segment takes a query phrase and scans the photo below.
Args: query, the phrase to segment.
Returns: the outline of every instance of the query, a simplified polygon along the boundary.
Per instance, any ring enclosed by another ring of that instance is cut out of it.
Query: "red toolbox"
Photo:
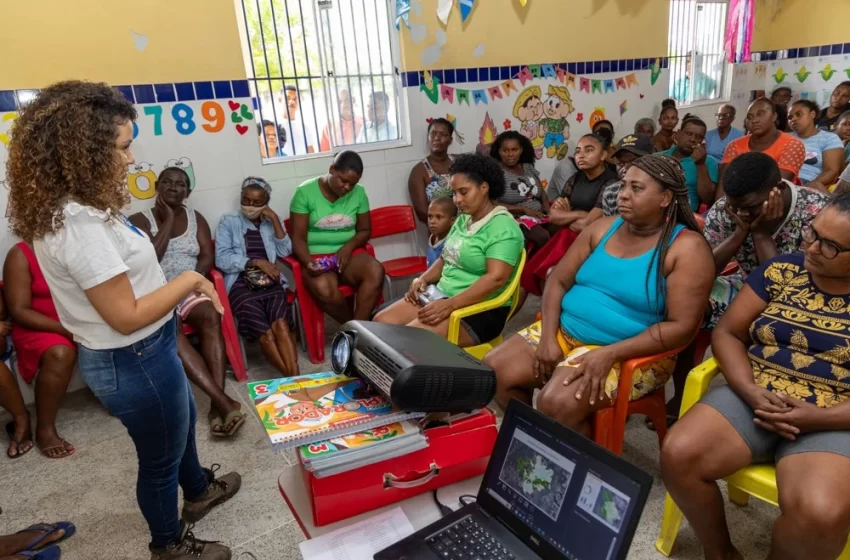
[[[314,525],[322,526],[391,504],[419,494],[452,484],[484,473],[497,437],[496,416],[488,409],[484,409],[475,415],[450,424],[425,430],[429,446],[413,453],[331,476],[318,478],[301,466],[312,507]]]

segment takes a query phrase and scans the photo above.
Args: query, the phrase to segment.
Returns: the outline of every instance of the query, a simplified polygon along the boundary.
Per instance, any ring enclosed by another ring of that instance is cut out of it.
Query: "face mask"
[[[259,207],[252,206],[246,205],[242,205],[241,208],[243,214],[250,220],[254,220],[258,218],[267,207],[266,205]]]

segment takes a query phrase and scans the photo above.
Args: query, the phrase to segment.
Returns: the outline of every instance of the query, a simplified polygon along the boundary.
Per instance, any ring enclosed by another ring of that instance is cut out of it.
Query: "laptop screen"
[[[563,557],[573,560],[611,560],[621,557],[621,548],[632,540],[629,533],[631,516],[642,511],[641,484],[599,458],[601,451],[589,442],[583,442],[577,434],[572,445],[526,415],[514,414],[507,416],[502,425],[482,492],[508,510],[509,514],[531,531],[531,541],[542,539]],[[515,520],[505,520],[511,526]]]

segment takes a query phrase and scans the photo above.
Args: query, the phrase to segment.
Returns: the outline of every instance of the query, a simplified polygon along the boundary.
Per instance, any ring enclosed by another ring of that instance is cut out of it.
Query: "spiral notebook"
[[[328,372],[248,383],[249,392],[275,452],[344,436],[398,422],[425,417],[424,413],[393,412],[391,403],[383,397],[369,391],[362,380]]]

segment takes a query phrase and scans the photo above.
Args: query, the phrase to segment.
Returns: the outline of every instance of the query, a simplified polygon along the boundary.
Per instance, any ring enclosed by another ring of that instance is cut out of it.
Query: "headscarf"
[[[271,196],[272,189],[270,184],[264,179],[260,177],[253,176],[249,176],[243,180],[241,188],[243,191],[248,188],[261,188],[266,192],[268,196]]]

